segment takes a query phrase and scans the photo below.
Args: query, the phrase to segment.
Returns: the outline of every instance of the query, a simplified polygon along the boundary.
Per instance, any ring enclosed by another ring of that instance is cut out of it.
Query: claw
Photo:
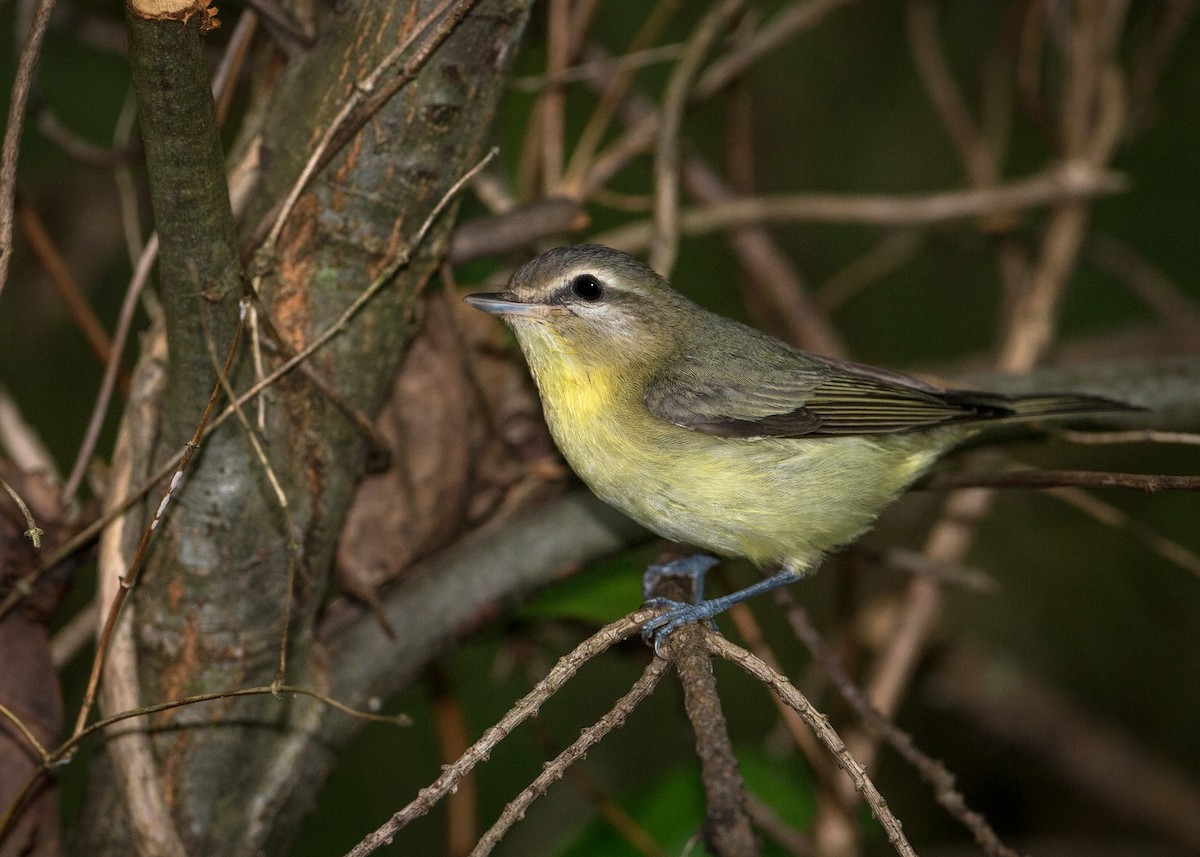
[[[690,622],[709,621],[714,631],[717,627],[709,620],[731,606],[754,596],[798,580],[800,575],[788,566],[781,572],[736,592],[710,600],[699,600],[694,604],[685,604],[665,599],[652,599],[658,603],[670,608],[643,623],[641,631],[643,639],[648,642],[653,638],[656,655],[662,656],[661,647],[664,640],[679,627]],[[683,574],[697,577],[697,591],[702,583],[703,573],[717,562],[710,557],[699,556],[673,562],[663,566],[651,566],[645,575],[648,581],[653,573],[655,582],[663,574]]]
[[[713,601],[703,601],[697,604],[686,604],[665,599],[655,599],[670,608],[644,622],[641,629],[641,636],[646,643],[653,642],[656,655],[663,657],[661,646],[673,632],[684,625],[695,622],[707,622],[710,628],[716,632],[717,628],[712,618],[716,611],[712,609]]]

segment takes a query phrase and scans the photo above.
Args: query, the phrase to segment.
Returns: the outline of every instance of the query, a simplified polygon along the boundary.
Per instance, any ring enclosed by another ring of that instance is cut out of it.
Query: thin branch
[[[680,0],[658,0],[643,21],[631,40],[625,55],[616,58],[600,56],[580,68],[593,83],[602,78],[605,82],[601,91],[599,101],[581,132],[565,174],[564,189],[567,194],[578,197],[587,196],[589,185],[585,181],[593,168],[599,146],[622,101],[628,93],[638,66],[636,57],[646,52],[678,9]],[[679,44],[672,52],[675,57],[682,56],[683,46]],[[593,48],[587,53],[593,57],[596,52]]]
[[[0,489],[7,493],[20,510],[28,527],[23,534],[30,539],[34,547],[41,549],[41,537],[45,532],[38,527],[30,509],[18,493],[7,481],[0,479]]]
[[[411,260],[412,255],[421,244],[438,217],[474,176],[481,172],[499,152],[494,146],[483,158],[454,183],[438,201],[408,244],[399,249],[392,261],[388,262],[374,279],[343,312],[340,317],[305,347],[247,390],[238,400],[239,405],[257,395],[309,357],[332,339],[344,331],[351,319],[377,294],[390,283],[395,274]],[[230,415],[231,408],[227,408],[214,422],[214,429]]]
[[[668,82],[663,98],[662,117],[655,160],[655,214],[651,239],[650,266],[666,277],[673,267],[678,248],[679,168],[682,146],[680,137],[683,115],[691,89],[703,63],[717,40],[744,7],[746,0],[722,0],[705,14],[689,39],[682,56]]]
[[[613,645],[637,633],[645,620],[654,614],[653,610],[644,609],[604,627],[559,660],[546,677],[518,702],[452,765],[445,766],[442,774],[428,787],[420,791],[417,797],[347,853],[346,857],[364,857],[391,841],[396,834],[412,821],[424,815],[454,788],[458,782],[478,764],[489,756],[493,748],[525,720],[536,715],[541,706],[561,688],[579,669],[582,665]]]
[[[561,84],[549,86],[541,95],[541,110],[539,114],[541,131],[540,159],[542,168],[541,184],[543,195],[558,193],[562,176],[564,153],[565,121],[565,94]],[[569,0],[550,0],[547,4],[547,73],[552,76],[560,73],[569,65],[571,54],[570,13]]]
[[[460,265],[480,259],[509,252],[547,238],[570,232],[579,232],[588,226],[589,218],[583,206],[577,202],[561,197],[551,197],[498,214],[464,221],[457,225],[451,238],[448,260],[452,265]]]
[[[144,289],[158,254],[158,236],[155,232],[146,243],[131,278],[120,308],[112,343],[99,390],[77,455],[63,490],[64,503],[70,503],[77,494],[96,447],[108,408],[120,372],[120,362],[136,311],[139,297]]]
[[[69,761],[78,746],[91,735],[127,720],[201,703],[238,697],[270,695],[276,697],[289,694],[309,697],[352,717],[370,722],[404,726],[410,726],[412,721],[406,714],[384,715],[358,710],[317,691],[300,686],[275,684],[205,693],[125,711],[98,720],[71,736],[53,751],[41,754],[43,758],[42,766],[35,771],[26,782],[17,798],[0,817],[0,842],[4,838],[15,819],[15,812],[42,776],[54,767]],[[0,714],[9,715],[6,709],[0,706]],[[31,736],[36,748],[36,739]]]
[[[984,741],[1023,761],[1022,765],[1052,772],[1076,799],[1089,801],[1094,817],[1108,821],[1115,817],[1144,831],[1170,853],[1200,854],[1200,790],[1196,787],[1194,770],[1182,769],[1180,761],[1134,739],[1124,727],[1098,719],[1093,710],[1080,705],[1011,662],[985,657],[961,645],[942,652],[923,685],[928,694],[956,710]],[[1102,853],[1105,849],[1084,849],[1083,853]],[[1174,849],[1166,845],[1164,838],[1179,844]]]
[[[445,669],[435,663],[424,673],[430,690],[439,752],[444,764],[450,764],[469,748],[469,733],[462,701],[456,694]],[[446,857],[463,857],[469,853],[478,835],[477,821],[478,809],[478,784],[475,775],[467,775],[447,799],[446,824]]]
[[[908,0],[906,21],[911,54],[927,93],[957,150],[973,185],[983,187],[993,185],[999,180],[999,173],[994,155],[978,130],[960,91],[949,70],[937,29],[937,9],[931,0]]]
[[[24,418],[19,408],[4,387],[0,384],[0,445],[20,471],[42,470],[56,482],[61,481],[57,465],[45,444],[34,429]],[[0,618],[4,614],[0,610]]]
[[[576,790],[593,805],[601,817],[608,823],[627,845],[643,857],[672,857],[634,817],[614,799],[580,766],[572,766],[564,772]],[[546,755],[557,755],[561,752],[553,742],[543,724],[535,719],[530,721],[530,728]]]
[[[493,826],[485,833],[471,853],[471,857],[487,857],[515,822],[523,817],[534,800],[543,794],[554,781],[561,779],[567,769],[581,758],[613,730],[622,726],[634,708],[650,695],[668,670],[669,662],[654,657],[628,692],[619,699],[609,711],[590,727],[584,729],[576,740],[553,760],[545,765],[542,771],[505,809]]]
[[[808,296],[804,283],[787,254],[782,251],[767,230],[760,227],[748,227],[733,231],[730,240],[743,267],[763,294],[769,297],[775,316],[783,319],[787,338],[794,343],[824,354],[845,355],[845,346],[822,310]],[[605,181],[608,174],[640,145],[650,146],[659,125],[659,110],[647,99],[632,91],[620,103],[621,115],[631,131],[594,163],[583,178],[583,187],[591,193]],[[733,194],[719,175],[696,152],[687,152],[682,165],[683,179],[687,191],[702,202],[709,203],[731,199]],[[592,80],[592,87],[607,93],[614,82],[600,71]],[[600,49],[593,49],[591,54],[598,54]]]
[[[42,765],[47,767],[50,763],[51,755],[21,718],[4,705],[0,703],[0,714],[14,726],[38,756]],[[0,832],[0,841],[3,841],[3,836]]]
[[[706,842],[717,857],[752,857],[760,852],[745,809],[745,784],[740,774],[713,673],[711,658],[703,637],[715,633],[699,623],[690,623],[677,629],[668,637],[664,647],[678,674],[684,697],[684,708],[695,738],[696,754],[701,764],[701,782],[704,789],[706,818],[704,833]],[[699,579],[694,575],[683,575],[651,567],[652,595],[678,603],[695,603],[700,600]]]
[[[56,669],[61,671],[65,667],[94,640],[98,619],[98,608],[94,598],[83,606],[57,630],[51,640],[50,647],[52,661]]]
[[[0,294],[6,282],[13,249],[13,208],[15,193],[17,164],[26,106],[42,44],[55,3],[54,0],[37,0],[29,30],[22,45],[12,86],[5,132],[0,150]]]
[[[955,776],[940,762],[919,749],[910,735],[899,728],[874,707],[864,693],[857,686],[835,656],[831,653],[805,611],[786,590],[780,589],[776,599],[785,605],[788,619],[793,631],[809,650],[840,693],[869,728],[878,734],[909,763],[934,790],[934,797],[952,816],[966,827],[987,854],[1002,857],[1018,857],[1017,852],[1003,844],[984,816],[968,807],[962,794],[957,788]]]
[[[1051,488],[1066,487],[1089,488],[1122,488],[1148,492],[1169,491],[1200,491],[1200,476],[1124,473],[1113,472],[1018,469],[1008,472],[970,473],[939,473],[921,481],[916,487],[927,490],[945,490],[966,487],[1011,488]]]
[[[1105,525],[1127,533],[1152,552],[1200,578],[1200,556],[1185,546],[1164,536],[1122,510],[1095,497],[1077,488],[1054,488],[1047,490],[1047,494],[1071,506]]]
[[[144,154],[140,140],[110,147],[95,144],[77,135],[62,123],[51,109],[44,109],[39,112],[37,119],[37,126],[39,133],[61,149],[67,156],[88,166],[100,168],[115,168],[136,163]]]
[[[880,226],[929,226],[969,218],[985,216],[1122,192],[1128,184],[1119,174],[1108,171],[1072,168],[1044,173],[991,188],[904,196],[829,194],[794,194],[741,198],[680,211],[678,226],[680,233],[692,236],[757,224],[777,222],[810,222],[860,224]],[[629,251],[647,247],[653,239],[653,225],[643,221],[616,228],[597,237],[596,241]]]
[[[16,214],[28,241],[75,324],[83,334],[89,346],[102,364],[110,359],[112,343],[91,306],[78,285],[68,266],[52,240],[37,212],[19,198],[16,202]],[[128,377],[123,381],[127,391]]]
[[[746,73],[753,64],[799,34],[816,26],[838,8],[849,4],[852,0],[807,0],[807,2],[790,4],[743,42],[737,45],[728,53],[712,62],[699,78],[693,90],[693,99],[700,101],[709,99],[736,78]]]
[[[598,71],[613,73],[619,69],[632,71],[651,65],[674,61],[681,56],[683,44],[670,44],[641,49],[632,48],[619,56],[595,59],[569,66],[553,74],[530,75],[513,78],[508,84],[511,89],[521,92],[538,92],[550,86],[586,81]]]
[[[473,177],[481,171],[498,153],[494,147],[473,167],[451,186],[435,205],[410,242],[398,251],[393,261],[387,264],[376,278],[351,304],[336,321],[303,350],[290,358],[239,396],[236,401],[239,406],[249,402],[343,331],[355,314],[391,281],[392,277],[410,260],[412,254],[421,244],[437,218]],[[48,557],[40,569],[25,578],[32,584],[40,574],[94,539],[105,526],[130,508],[157,483],[179,467],[195,450],[190,442],[171,457],[135,490],[64,544]],[[210,422],[204,432],[204,437],[221,426],[236,411],[232,403]],[[20,599],[19,591],[13,590],[0,604],[0,617],[6,614]],[[153,240],[142,257],[149,268]],[[127,292],[126,301],[132,312],[132,299]],[[214,396],[220,392],[219,382],[213,392]],[[239,322],[238,335],[243,327]]]
[[[1117,139],[1119,97],[1113,97],[1116,73],[1114,53],[1123,5],[1098,1],[1071,6],[1075,17],[1068,22],[1072,29],[1062,40],[1074,48],[1068,67],[1066,93],[1061,104],[1065,164],[1083,176],[1101,171]],[[1052,340],[1061,295],[1077,258],[1088,219],[1088,201],[1079,197],[1062,197],[1056,201],[1042,239],[1038,261],[1028,277],[1020,277],[1007,314],[997,364],[1001,372],[1024,373],[1036,363]],[[922,576],[910,582],[901,611],[885,649],[874,668],[867,692],[876,708],[886,714],[894,711],[914,672],[916,664],[941,610],[944,596],[937,582]],[[973,539],[975,526],[990,509],[992,494],[985,489],[963,489],[949,496],[941,516],[927,538],[924,553],[933,561],[952,564],[961,562]],[[1028,84],[1033,63],[1022,57],[1023,78]],[[872,744],[858,744],[860,754],[869,759],[874,751]],[[1032,4],[1030,18],[1034,18],[1039,4]]]
[[[795,857],[814,857],[815,851],[812,839],[803,832],[792,827],[779,817],[773,808],[753,794],[748,794],[746,808],[755,826],[771,840]]]
[[[1073,443],[1084,445],[1150,443],[1192,445],[1200,445],[1200,434],[1196,433],[1147,429],[1120,431],[1084,431],[1065,429],[1054,429],[1050,431],[1053,437]]]
[[[917,857],[903,833],[900,822],[891,811],[861,765],[848,751],[843,741],[824,716],[783,675],[772,669],[760,659],[717,634],[710,634],[705,637],[706,644],[712,653],[735,664],[769,688],[800,715],[850,778],[858,792],[863,796],[896,852],[907,857]]]
[[[813,735],[796,712],[777,697],[773,696],[773,701],[778,711],[784,728],[793,742],[803,755],[823,788],[828,784],[827,767],[824,763],[823,752]],[[782,668],[776,655],[769,645],[748,603],[744,602],[732,606],[727,614],[747,648],[774,670],[782,672]]]

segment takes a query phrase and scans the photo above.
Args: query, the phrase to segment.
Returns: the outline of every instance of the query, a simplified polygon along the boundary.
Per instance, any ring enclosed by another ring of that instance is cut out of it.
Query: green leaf
[[[649,559],[645,550],[623,553],[606,562],[590,566],[571,578],[550,588],[536,600],[522,608],[520,614],[523,619],[562,619],[579,620],[600,624],[609,623],[637,609],[642,603],[641,577]]]

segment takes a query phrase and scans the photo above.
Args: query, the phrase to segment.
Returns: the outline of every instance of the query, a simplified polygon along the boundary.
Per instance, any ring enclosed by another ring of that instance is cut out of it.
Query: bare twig
[[[918,487],[931,490],[942,490],[966,487],[1009,488],[1052,488],[1065,487],[1088,488],[1122,488],[1150,492],[1165,491],[1200,491],[1200,476],[1193,476],[1084,471],[1018,469],[1006,472],[972,473],[941,473],[922,480]]]
[[[782,588],[776,598],[786,606],[788,619],[793,631],[809,650],[843,697],[868,727],[879,735],[909,763],[934,790],[934,797],[950,814],[967,828],[987,854],[1005,857],[1017,857],[1017,853],[1002,843],[983,815],[970,809],[958,789],[954,775],[939,761],[929,756],[918,748],[910,735],[897,727],[875,708],[824,643],[805,610]]]
[[[17,161],[25,116],[25,109],[42,43],[55,4],[54,0],[37,0],[29,30],[22,45],[12,86],[5,132],[0,150],[0,294],[6,282],[13,249],[13,206],[15,194]]]
[[[446,767],[435,782],[420,792],[417,797],[347,853],[346,857],[364,857],[391,841],[395,834],[409,823],[425,814],[480,762],[485,760],[495,746],[512,732],[521,722],[535,715],[543,704],[552,696],[587,662],[616,643],[637,633],[643,622],[653,614],[653,610],[642,610],[606,626],[559,660],[546,677],[520,700],[465,753],[454,763]]]
[[[1200,434],[1195,433],[1145,429],[1122,431],[1084,431],[1065,429],[1054,429],[1050,431],[1055,438],[1084,445],[1148,443],[1194,445],[1200,445]]]
[[[779,247],[767,230],[756,225],[734,231],[730,239],[742,265],[756,286],[772,303],[772,316],[782,319],[786,338],[795,343],[824,354],[844,355],[847,349],[820,307],[807,297],[804,283],[788,257]],[[630,128],[622,144],[632,148],[623,151],[618,143],[593,164],[583,179],[585,188],[596,188],[606,175],[639,146],[650,146],[659,124],[659,111],[648,100],[635,93],[631,93],[620,102],[622,116]],[[719,175],[695,152],[687,152],[682,165],[684,185],[690,194],[706,203],[728,200],[734,195]],[[593,87],[608,92],[614,81],[599,71],[592,80]]]
[[[492,827],[485,833],[471,853],[471,857],[487,857],[515,822],[522,818],[535,799],[545,793],[550,784],[562,777],[566,769],[582,758],[588,751],[613,730],[622,726],[634,708],[650,695],[667,671],[669,663],[655,657],[647,666],[643,673],[626,694],[621,697],[608,712],[589,728],[584,729],[576,740],[553,760],[545,765],[543,771],[508,805]]]
[[[42,470],[57,482],[61,481],[56,464],[48,449],[35,430],[26,421],[17,405],[1,384],[0,387],[0,445],[20,470],[28,472]]]
[[[902,832],[900,821],[895,817],[859,762],[849,753],[844,743],[823,715],[782,675],[749,652],[733,644],[720,635],[710,634],[705,637],[706,644],[713,654],[732,662],[772,690],[801,716],[851,779],[857,791],[863,796],[897,853],[909,857],[915,857],[915,853]]]
[[[499,152],[493,147],[482,159],[455,182],[437,202],[411,240],[397,251],[393,260],[384,265],[380,272],[343,312],[340,317],[303,349],[287,360],[241,395],[238,400],[239,404],[257,395],[309,357],[346,328],[350,320],[377,294],[391,282],[393,276],[410,261],[413,253],[422,243],[438,217],[474,176],[481,172]],[[231,409],[227,409],[214,422],[213,429],[229,416]]]
[[[1152,552],[1200,578],[1200,556],[1186,547],[1164,536],[1127,513],[1077,488],[1060,488],[1049,489],[1046,493],[1080,511],[1105,525],[1127,533]]]
[[[392,276],[410,260],[412,254],[421,244],[439,215],[476,173],[480,171],[498,152],[493,148],[485,157],[454,184],[439,200],[409,243],[398,251],[395,257],[330,327],[325,330],[302,351],[290,358],[239,396],[236,404],[243,405],[253,399],[343,331],[355,314],[390,282]],[[117,503],[98,519],[55,550],[45,561],[41,569],[29,577],[30,584],[40,574],[94,539],[107,524],[126,511],[157,483],[179,467],[180,463],[195,450],[189,443],[165,462],[159,469],[127,496]],[[205,436],[215,430],[235,413],[232,403],[210,421],[204,432]],[[0,604],[0,616],[4,615],[21,597],[14,589]],[[149,244],[143,258],[151,257]],[[214,390],[214,394],[221,392],[219,383]]]
[[[192,705],[237,697],[270,695],[276,697],[295,695],[309,697],[352,717],[372,722],[403,726],[411,725],[411,719],[406,715],[383,715],[358,710],[317,691],[300,686],[274,684],[267,686],[260,686],[205,693],[125,711],[97,720],[69,738],[51,752],[45,754],[43,764],[25,784],[19,796],[0,818],[0,842],[13,821],[13,814],[36,783],[48,770],[67,761],[82,742],[94,734],[128,720]],[[7,715],[7,710],[0,710],[0,714]]]
[[[795,857],[812,857],[815,853],[812,841],[805,833],[790,826],[777,814],[773,808],[751,793],[747,795],[747,810],[755,826],[769,838]]]
[[[910,0],[907,4],[907,28],[912,57],[921,76],[927,92],[963,162],[973,185],[983,187],[994,185],[1000,177],[995,158],[976,126],[946,63],[937,29],[937,10],[931,0]]]
[[[701,764],[701,781],[705,794],[705,812],[704,839],[718,857],[752,857],[760,852],[745,809],[745,785],[738,768],[712,669],[711,658],[703,637],[715,633],[697,622],[683,626],[671,633],[665,644],[667,655],[674,662],[683,691],[685,711],[695,738],[696,754]],[[667,573],[658,573],[652,594],[678,603],[695,603],[698,599],[696,576]]]
[[[43,109],[37,116],[37,126],[39,133],[61,149],[68,156],[88,166],[103,168],[114,168],[135,163],[143,154],[142,146],[140,141],[109,147],[100,146],[78,136],[63,124],[51,109]]]
[[[587,213],[579,203],[564,198],[552,197],[496,215],[468,220],[458,225],[451,239],[448,260],[452,265],[459,265],[479,259],[512,251],[552,236],[582,230],[588,223]]]
[[[631,40],[628,50],[623,56],[615,58],[596,56],[594,49],[588,53],[594,59],[582,69],[593,83],[602,78],[604,82],[599,101],[581,132],[565,174],[564,191],[571,196],[585,196],[590,186],[585,181],[593,167],[597,150],[622,100],[629,91],[638,64],[635,58],[644,53],[661,32],[680,5],[679,0],[658,0]],[[675,46],[672,52],[676,58],[682,54],[683,46]]]
[[[41,548],[41,537],[45,532],[38,527],[30,510],[19,494],[7,481],[0,479],[0,488],[10,496],[21,512],[27,525],[24,535],[30,539],[35,548]]]
[[[683,115],[691,89],[702,64],[717,40],[743,8],[746,0],[721,0],[706,13],[689,39],[683,55],[669,79],[663,99],[662,118],[655,161],[655,214],[651,239],[650,266],[666,277],[673,267],[679,242],[678,218],[679,172],[682,144],[680,137]]]
[[[108,336],[47,231],[41,219],[32,207],[18,199],[16,203],[16,213],[26,237],[76,325],[101,363],[105,363],[110,359],[111,343]]]
[[[793,742],[805,757],[816,776],[822,777],[828,768],[823,764],[822,749],[797,713],[779,698],[772,696],[784,728]],[[748,604],[744,602],[730,608],[727,615],[749,650],[776,671],[782,671],[781,665],[766,639]],[[829,777],[825,776],[821,786],[826,786]]]
[[[752,35],[732,48],[728,53],[713,61],[698,79],[693,91],[693,99],[700,101],[710,98],[726,86],[734,79],[742,75],[760,59],[800,33],[813,28],[840,7],[854,0],[808,0],[803,3],[788,5]]]
[[[125,293],[120,310],[107,363],[83,439],[63,491],[64,502],[70,502],[78,491],[94,452],[120,370],[120,361],[136,311],[139,297],[147,282],[158,253],[158,238],[155,232],[146,243]]]
[[[23,720],[3,704],[0,704],[0,716],[9,721],[17,730],[37,755],[42,765],[45,766],[49,764],[50,754]],[[2,834],[0,834],[0,841],[4,840]],[[0,831],[4,830],[0,826]]]
[[[1195,0],[1170,0],[1150,12],[1159,18],[1141,45],[1137,46],[1132,58],[1129,88],[1129,131],[1136,131],[1145,123],[1153,108],[1153,92],[1178,40],[1185,32],[1195,9]]]
[[[1028,208],[1037,208],[1062,202],[1121,192],[1126,186],[1124,179],[1115,173],[1098,170],[1072,168],[1049,172],[991,188],[906,196],[819,194],[793,194],[734,199],[680,212],[677,230],[686,235],[700,235],[715,231],[771,222],[810,222],[863,224],[881,226],[909,226],[928,225]],[[653,225],[643,222],[637,222],[603,233],[596,240],[621,249],[634,250],[648,246],[653,238]]]
[[[1091,261],[1099,267],[1124,281],[1128,288],[1136,295],[1171,328],[1181,336],[1194,337],[1200,328],[1200,303],[1186,294],[1160,269],[1127,244],[1113,237],[1093,235],[1088,243],[1087,250]]]
[[[887,234],[861,255],[836,272],[814,290],[814,297],[824,309],[833,310],[840,308],[871,284],[898,270],[917,257],[925,238],[920,231],[900,229]]]
[[[567,67],[556,73],[539,74],[513,78],[508,84],[512,89],[522,92],[538,92],[550,86],[585,81],[598,71],[612,72],[621,69],[634,70],[648,66],[677,60],[682,53],[683,44],[672,44],[640,49],[632,48],[620,56],[594,59]]]
[[[541,95],[540,125],[542,134],[541,138],[540,159],[542,167],[541,185],[544,196],[558,192],[562,176],[564,153],[565,119],[565,93],[561,84],[551,84]],[[550,0],[547,4],[547,74],[552,77],[562,72],[568,65],[571,57],[570,12],[568,0]]]
[[[426,672],[426,679],[431,690],[436,730],[440,754],[444,764],[450,764],[469,749],[468,728],[461,700],[456,695],[445,670],[435,663]],[[476,779],[473,774],[463,778],[447,799],[446,828],[446,857],[462,857],[469,854],[477,836],[478,790]]]
[[[637,820],[604,790],[581,766],[575,765],[566,770],[566,775],[575,789],[593,804],[599,814],[631,848],[644,857],[672,857]],[[530,720],[530,726],[542,747],[547,748],[546,754],[557,756],[561,751],[554,746],[543,724],[536,720]]]
[[[1065,42],[1072,47],[1059,119],[1067,167],[1086,174],[1101,170],[1111,153],[1121,123],[1119,86],[1115,64],[1115,48],[1125,8],[1121,2],[1097,2],[1072,5]],[[1056,201],[1043,237],[1039,258],[1027,280],[1020,277],[1006,317],[1005,333],[997,362],[1003,372],[1025,372],[1036,363],[1052,339],[1060,297],[1080,249],[1089,211],[1085,198],[1062,197]],[[868,695],[877,709],[886,715],[894,711],[941,609],[943,597],[939,584],[923,576],[910,582],[900,617],[870,679]],[[964,489],[952,494],[926,542],[925,553],[933,561],[953,564],[961,561],[973,539],[974,526],[989,509],[991,493],[982,489]],[[1036,80],[1035,63],[1022,59],[1022,81]],[[1037,16],[1038,3],[1031,6],[1030,21]],[[861,753],[869,757],[872,749],[862,746]]]
[[[61,670],[77,656],[94,638],[96,633],[98,612],[96,601],[93,599],[83,606],[58,629],[51,640],[51,657],[56,669]]]
[[[1117,725],[1100,721],[1095,714],[1010,663],[986,658],[963,647],[955,647],[939,659],[924,690],[938,704],[958,709],[979,731],[1010,752],[1045,767],[1070,786],[1099,802],[1101,815],[1123,817],[1156,838],[1166,837],[1180,845],[1182,854],[1200,852],[1200,795],[1191,772],[1182,770],[1176,761],[1138,742]]]

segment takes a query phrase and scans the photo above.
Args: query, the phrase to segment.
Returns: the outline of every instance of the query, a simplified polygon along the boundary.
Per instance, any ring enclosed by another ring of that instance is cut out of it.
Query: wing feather
[[[844,361],[833,361],[794,350],[771,339],[769,350],[759,340],[749,354],[721,354],[702,360],[685,357],[673,362],[671,370],[650,381],[643,399],[650,413],[671,423],[711,435],[736,438],[803,437],[898,433],[966,421],[1003,418],[1015,412],[999,397],[977,398],[943,390],[905,376]]]

